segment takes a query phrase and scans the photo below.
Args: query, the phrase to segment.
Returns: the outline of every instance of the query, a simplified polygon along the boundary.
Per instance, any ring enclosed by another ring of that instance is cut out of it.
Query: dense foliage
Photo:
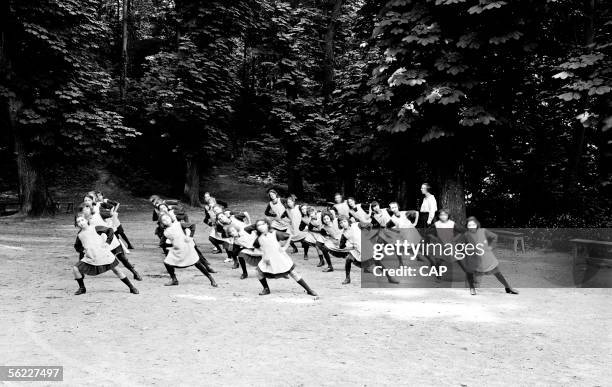
[[[423,180],[431,183],[441,205],[449,207],[457,220],[473,213],[499,225],[564,226],[603,225],[609,222],[612,191],[612,23],[610,2],[596,0],[426,0],[290,0],[191,1],[187,0],[88,0],[21,2],[11,0],[2,6],[0,92],[3,109],[3,137],[9,145],[0,147],[1,160],[17,160],[15,179],[24,202],[24,212],[43,212],[49,195],[45,180],[53,177],[53,163],[67,165],[90,160],[112,169],[117,165],[131,165],[120,173],[142,196],[160,188],[152,182],[165,182],[170,193],[182,193],[193,205],[198,203],[200,180],[212,165],[232,160],[242,173],[262,175],[306,199],[327,198],[337,190],[364,200],[398,200],[404,207],[415,208],[420,199],[419,188]],[[100,158],[111,151],[113,158]]]

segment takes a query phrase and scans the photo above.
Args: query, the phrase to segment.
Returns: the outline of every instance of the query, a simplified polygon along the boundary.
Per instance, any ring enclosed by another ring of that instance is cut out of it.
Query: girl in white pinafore
[[[290,221],[283,219],[287,217],[286,208],[282,200],[278,195],[277,191],[273,189],[268,191],[268,195],[270,200],[264,212],[265,215],[271,218],[270,224],[273,229],[286,232],[289,228],[289,222]]]
[[[180,222],[171,220],[173,219],[169,214],[165,213],[160,216],[160,220],[165,229],[163,233],[166,238],[172,245],[168,250],[167,256],[164,260],[164,264],[171,278],[170,282],[164,284],[167,286],[175,286],[179,284],[175,272],[175,268],[184,268],[194,266],[199,270],[210,280],[211,286],[218,287],[214,279],[205,266],[200,260],[193,240],[191,237],[189,228],[183,229]]]
[[[84,282],[85,275],[90,275],[94,276],[112,270],[115,275],[127,285],[131,293],[138,294],[138,290],[134,287],[124,273],[117,267],[118,263],[107,242],[111,240],[114,236],[112,229],[105,228],[103,234],[99,235],[95,227],[90,225],[86,215],[80,213],[75,220],[76,226],[80,228],[75,245],[75,249],[82,255],[79,261],[73,268],[73,272],[79,288],[74,295],[80,295],[86,293]]]
[[[357,204],[354,198],[349,197],[346,202],[349,209],[349,213],[351,218],[353,218],[356,222],[365,223],[371,223],[371,217],[365,212],[361,206],[361,204]]]
[[[313,291],[295,270],[295,265],[286,250],[288,243],[283,246],[278,242],[282,240],[287,241],[291,235],[279,231],[273,230],[268,220],[262,219],[257,221],[253,227],[257,233],[257,238],[253,246],[261,251],[262,257],[257,266],[257,276],[264,289],[258,294],[263,295],[270,295],[270,289],[267,282],[267,278],[284,278],[291,277],[303,287],[309,295],[317,296],[317,293]],[[245,232],[252,232],[252,226],[245,228]]]
[[[86,195],[84,203],[80,207],[80,211],[89,219],[89,224],[95,228],[106,228],[110,226],[102,217],[99,212],[96,212],[96,207],[99,211],[99,206],[91,204],[92,197]],[[128,260],[122,245],[114,233],[113,236],[109,243],[111,251],[115,256],[123,265],[126,268],[132,273],[135,280],[142,281],[142,277],[136,270],[133,264]]]
[[[284,215],[280,218],[287,218],[282,220],[289,228],[281,231],[287,231],[291,236],[290,246],[293,248],[293,253],[297,253],[298,249],[295,242],[301,242],[304,252],[304,260],[308,260],[308,245],[304,243],[307,236],[307,232],[300,229],[303,220],[302,213],[299,206],[297,204],[297,199],[295,195],[290,195],[286,200],[286,205],[284,208]],[[272,228],[279,230],[281,230],[273,220],[272,224]]]
[[[343,249],[340,248],[340,242],[342,235],[342,230],[339,228],[337,219],[329,212],[323,212],[321,215],[321,220],[322,224],[320,232],[323,237],[325,238],[324,243],[325,247],[328,249],[329,253],[335,257],[341,258],[345,258],[348,253]]]

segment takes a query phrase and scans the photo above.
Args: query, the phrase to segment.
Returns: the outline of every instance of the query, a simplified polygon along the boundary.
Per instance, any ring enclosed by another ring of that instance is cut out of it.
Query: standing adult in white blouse
[[[421,186],[421,191],[424,196],[421,206],[420,210],[418,227],[423,228],[430,227],[434,220],[436,213],[438,209],[436,200],[433,194],[431,194],[431,186],[427,183],[423,183]]]

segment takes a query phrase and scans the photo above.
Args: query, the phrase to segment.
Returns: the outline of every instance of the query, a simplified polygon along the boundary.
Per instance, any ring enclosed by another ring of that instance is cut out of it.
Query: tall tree
[[[34,3],[13,1],[4,2],[0,29],[3,44],[0,61],[0,102],[3,108],[4,120],[13,140],[16,163],[19,178],[18,185],[22,213],[33,215],[41,214],[49,210],[51,202],[46,186],[45,171],[67,155],[77,158],[87,155],[91,159],[113,148],[126,146],[123,139],[137,135],[136,131],[123,125],[122,116],[111,110],[106,97],[111,88],[112,79],[106,71],[100,54],[109,32],[106,25],[95,18],[97,1],[81,0],[68,3],[52,0]]]

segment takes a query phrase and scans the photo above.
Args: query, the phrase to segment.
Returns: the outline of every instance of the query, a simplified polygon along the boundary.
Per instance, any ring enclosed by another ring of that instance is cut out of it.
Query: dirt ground
[[[343,261],[335,258],[336,272],[321,273],[313,252],[307,262],[298,254],[293,256],[300,273],[321,296],[316,301],[291,280],[270,280],[272,296],[259,297],[260,286],[251,267],[249,279],[239,280],[240,273],[218,255],[207,254],[217,272],[218,288],[211,288],[205,278],[193,268],[178,271],[179,287],[163,287],[167,279],[146,200],[135,200],[122,208],[122,223],[137,248],[128,256],[145,278],[136,284],[141,294],[133,295],[110,272],[86,281],[88,292],[81,296],[72,296],[77,287],[70,270],[77,257],[72,247],[76,232],[69,215],[37,220],[0,219],[1,296],[0,365],[63,365],[65,385],[77,386],[202,385],[432,385],[467,386],[518,385],[564,385],[597,386],[612,385],[611,289],[563,288],[545,287],[571,285],[567,268],[572,258],[558,253],[531,251],[523,257],[504,249],[497,251],[505,275],[520,291],[520,295],[506,295],[493,278],[485,278],[478,296],[471,296],[466,289],[361,289],[358,270],[354,270],[352,284],[343,287]],[[223,175],[209,185],[219,199],[227,199],[234,208],[246,209],[255,217],[263,214],[264,205],[262,189],[238,184],[229,176]],[[204,225],[200,224],[195,238],[207,253],[210,249]],[[193,209],[189,217],[200,223],[203,215]]]

